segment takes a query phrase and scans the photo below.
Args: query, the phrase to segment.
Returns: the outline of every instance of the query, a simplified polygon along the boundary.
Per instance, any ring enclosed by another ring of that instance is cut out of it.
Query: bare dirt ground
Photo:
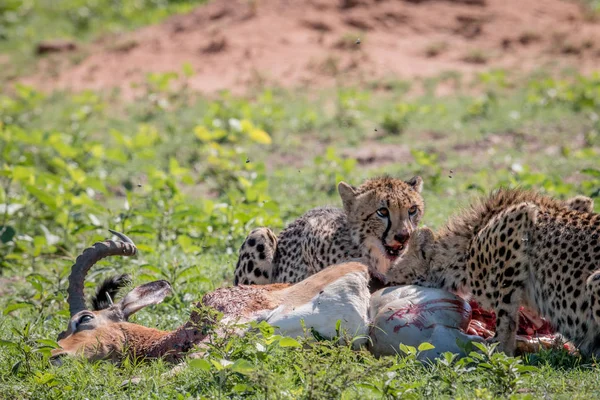
[[[408,80],[437,75],[446,71],[466,73],[497,67],[526,71],[545,66],[557,68],[572,66],[581,71],[589,71],[600,66],[600,22],[592,20],[577,1],[555,0],[216,0],[185,15],[175,16],[160,24],[117,36],[104,37],[82,50],[88,56],[74,66],[63,53],[42,58],[38,73],[27,78],[25,82],[47,89],[102,89],[120,87],[125,95],[133,93],[132,84],[143,82],[148,72],[181,71],[183,63],[191,63],[196,73],[188,82],[194,89],[209,93],[224,89],[240,92],[259,84],[273,84],[288,87],[319,87],[337,82],[359,83],[384,78]]]

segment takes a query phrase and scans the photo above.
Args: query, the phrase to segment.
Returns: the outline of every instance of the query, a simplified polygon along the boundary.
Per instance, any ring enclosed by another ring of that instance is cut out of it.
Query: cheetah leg
[[[277,244],[277,238],[269,228],[262,227],[252,230],[242,245],[239,252],[238,262],[236,266],[234,283],[236,286],[240,284],[270,284],[273,270],[272,262]]]
[[[582,212],[592,213],[594,208],[594,200],[589,197],[580,195],[566,200],[564,203],[566,207],[572,210]]]
[[[496,216],[477,234],[472,245],[476,249],[490,249],[487,254],[476,254],[468,261],[471,266],[479,264],[480,268],[488,271],[486,279],[483,283],[483,290],[476,289],[475,292],[484,304],[491,304],[497,316],[495,337],[491,340],[499,343],[498,349],[509,355],[514,355],[516,348],[516,332],[518,324],[518,311],[521,304],[529,273],[528,242],[536,219],[537,211],[536,206],[526,203],[521,203],[507,209]],[[479,288],[482,283],[471,282],[471,288]]]

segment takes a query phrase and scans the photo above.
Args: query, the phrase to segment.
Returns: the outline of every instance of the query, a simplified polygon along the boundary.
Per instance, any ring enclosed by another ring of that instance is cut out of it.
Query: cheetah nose
[[[396,234],[395,233],[394,239],[400,243],[404,245],[409,239],[410,237],[410,233],[406,230],[404,230],[400,232]]]

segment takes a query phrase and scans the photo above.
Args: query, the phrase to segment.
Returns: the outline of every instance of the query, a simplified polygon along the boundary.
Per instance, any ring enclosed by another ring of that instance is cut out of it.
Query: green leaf
[[[383,394],[380,389],[373,385],[374,384],[366,383],[358,383],[357,385],[356,383],[356,387],[366,390],[375,396],[382,396]]]
[[[14,179],[20,182],[34,184],[35,170],[33,167],[29,167],[15,166],[13,169],[12,174]]]
[[[155,275],[142,273],[138,275],[138,279],[139,279],[142,281],[152,281],[156,280],[157,276]]]
[[[34,288],[38,293],[42,293],[43,291],[43,287],[39,280],[38,280],[36,276],[30,276],[26,278],[26,279]]]
[[[203,371],[210,371],[211,367],[211,363],[208,361],[204,359],[193,359],[188,361],[188,365],[193,368],[195,369],[199,369]]]
[[[183,73],[186,78],[189,78],[193,76],[194,74],[194,69],[192,65],[188,62],[187,62],[183,64],[182,69]]]
[[[194,244],[195,240],[190,237],[186,235],[179,235],[176,240],[182,249],[184,253],[191,253],[198,252],[202,249],[200,247]]]
[[[254,371],[254,367],[252,363],[251,364],[248,360],[242,359],[237,359],[231,366],[231,370],[234,372],[241,373],[239,374],[247,375]]]
[[[26,187],[27,191],[39,201],[45,205],[49,208],[54,211],[57,209],[57,205],[55,197],[54,197],[32,185],[27,185]]]
[[[0,226],[0,241],[3,243],[7,243],[11,241],[15,236],[16,232],[14,228],[10,226]]]
[[[128,236],[129,234],[140,233],[153,233],[156,231],[155,230],[151,225],[147,224],[138,224],[140,225],[135,225],[131,227],[128,231]]]
[[[56,341],[49,339],[39,339],[35,341],[42,345],[53,348],[58,348],[60,347]]]
[[[0,339],[0,346],[5,347],[17,347],[19,346],[15,343],[7,340]]]
[[[290,337],[283,337],[279,342],[279,346],[282,347],[301,347],[301,344],[296,340]]]
[[[197,138],[201,140],[206,142],[211,140],[212,138],[211,132],[205,127],[203,126],[197,126],[194,128],[194,132]]]
[[[136,244],[137,249],[142,252],[153,253],[154,253],[155,250],[154,247],[143,244]]]
[[[417,351],[415,347],[411,346],[408,346],[402,343],[399,346],[400,349],[404,354],[409,355],[416,354]]]
[[[154,273],[157,276],[163,276],[163,274],[162,270],[157,267],[148,264],[140,266],[145,270],[147,270]]]
[[[55,379],[55,375],[50,373],[44,373],[42,374],[36,375],[34,379],[37,384],[43,385],[49,383]]]
[[[418,351],[421,352],[434,349],[436,347],[431,344],[427,342],[422,342],[418,347]]]
[[[52,348],[51,348],[47,346],[42,346],[32,350],[33,353],[42,354],[43,357],[48,358],[51,356]]]
[[[224,369],[225,368],[223,364],[216,360],[212,359],[210,361],[217,370],[218,371],[220,371]]]
[[[540,369],[534,366],[519,365],[517,368],[519,372],[523,373],[538,372],[539,370]]]
[[[235,393],[251,392],[252,390],[252,386],[246,384],[240,383],[239,383],[234,386],[233,385],[232,391],[237,392]]]
[[[274,333],[274,328],[265,321],[261,321],[258,325],[258,327],[264,337],[267,338],[271,337]]]
[[[6,315],[13,311],[25,308],[33,307],[33,305],[29,303],[21,302],[17,303],[13,303],[7,306],[3,311],[3,315]]]
[[[98,227],[90,224],[83,224],[76,226],[71,233],[73,235],[75,235],[81,233],[92,231],[93,231],[99,228]]]
[[[21,366],[22,362],[22,360],[18,361],[11,367],[11,374],[13,375],[17,375]]]
[[[475,347],[482,352],[487,352],[487,348],[486,348],[485,344],[478,342],[472,342],[473,346]]]
[[[586,168],[580,171],[583,173],[597,178],[600,178],[600,170],[592,168]]]

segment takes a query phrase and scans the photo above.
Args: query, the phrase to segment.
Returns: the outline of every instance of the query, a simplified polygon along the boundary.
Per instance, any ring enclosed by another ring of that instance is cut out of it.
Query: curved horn
[[[69,278],[68,295],[67,301],[70,309],[70,315],[72,316],[81,311],[87,309],[84,296],[84,283],[87,273],[92,266],[105,257],[114,255],[131,256],[136,254],[137,249],[133,241],[124,234],[112,230],[108,230],[123,241],[107,240],[103,242],[97,242],[92,246],[84,250],[82,254],[78,256],[75,263],[72,267]]]
[[[128,243],[134,246],[135,247],[134,241],[124,234],[117,231],[111,230],[113,229],[108,229],[109,231],[110,232],[116,236],[122,241],[126,243]]]

